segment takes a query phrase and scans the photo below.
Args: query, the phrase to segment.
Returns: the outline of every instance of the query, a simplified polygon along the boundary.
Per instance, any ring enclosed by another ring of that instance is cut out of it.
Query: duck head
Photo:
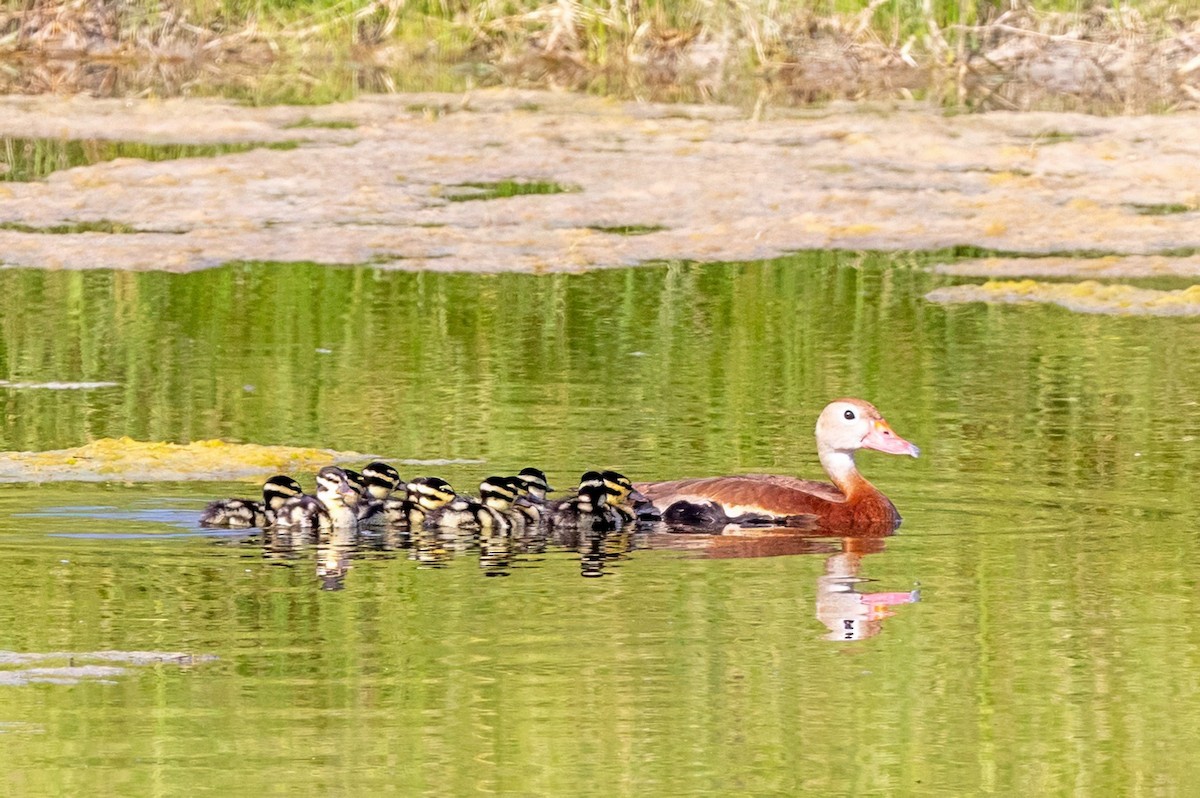
[[[918,458],[920,451],[918,447],[897,435],[875,407],[866,401],[844,397],[828,404],[819,416],[816,427],[816,436],[819,453],[836,452],[852,455],[857,450],[866,448],[888,453],[908,455]]]
[[[453,501],[457,494],[450,484],[443,479],[436,477],[425,477],[415,479],[408,484],[409,499],[427,511],[438,509]]]
[[[547,493],[553,490],[549,485],[545,473],[539,469],[530,467],[522,469],[516,476],[523,481],[524,487],[528,492],[532,496],[536,499],[545,499]]]
[[[480,496],[483,504],[496,510],[503,512],[510,509],[519,494],[518,489],[514,487],[512,478],[500,476],[490,476],[480,483]]]
[[[605,485],[610,505],[622,505],[629,501],[640,503],[650,501],[647,497],[635,489],[629,479],[618,472],[608,470],[599,472]]]
[[[594,513],[608,505],[608,488],[601,473],[597,471],[588,471],[581,476],[576,502],[580,512]]]
[[[367,495],[367,488],[366,481],[361,473],[350,469],[341,469],[345,476],[353,492],[353,496],[349,497],[346,502],[350,506],[357,506],[362,498]]]
[[[263,491],[264,505],[273,511],[277,511],[288,499],[302,494],[302,487],[293,479],[284,475],[278,475],[270,478],[263,484]]]
[[[348,478],[347,474],[343,469],[332,466],[326,466],[318,472],[316,480],[317,485],[316,496],[326,506],[341,504],[348,506],[354,506],[359,496]]]
[[[363,470],[362,475],[366,487],[366,491],[369,496],[377,500],[386,499],[402,482],[399,473],[391,466],[385,463],[377,461],[368,464]]]

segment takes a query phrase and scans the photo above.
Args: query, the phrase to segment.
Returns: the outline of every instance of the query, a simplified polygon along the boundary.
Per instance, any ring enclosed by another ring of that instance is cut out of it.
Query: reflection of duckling
[[[353,529],[335,529],[328,535],[322,535],[317,550],[316,574],[322,590],[336,591],[344,589],[345,578],[351,567],[351,559],[355,549],[355,533]]]
[[[201,526],[238,528],[263,527],[274,523],[275,514],[288,499],[303,494],[299,484],[291,478],[283,475],[270,477],[263,485],[263,501],[232,498],[211,502],[203,512],[199,522]]]
[[[608,490],[602,476],[597,471],[589,471],[582,475],[577,495],[554,505],[551,521],[556,528],[588,529],[598,531],[606,531],[618,528],[620,524],[620,517],[608,504]]]
[[[636,522],[638,518],[637,506],[649,502],[648,497],[636,490],[630,480],[622,474],[609,470],[599,472],[605,485],[608,496],[608,503],[620,518],[623,524],[631,524]]]
[[[288,500],[279,510],[276,525],[282,527],[339,528],[349,528],[357,526],[357,518],[351,502],[355,501],[358,495],[351,486],[343,469],[327,465],[318,472],[316,497],[303,495]]]

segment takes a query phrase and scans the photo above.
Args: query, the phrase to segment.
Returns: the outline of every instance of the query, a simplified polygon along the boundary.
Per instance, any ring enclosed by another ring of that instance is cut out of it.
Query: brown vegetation
[[[0,13],[0,92],[84,92],[104,96],[146,92],[168,95],[223,92],[272,70],[294,86],[336,83],[336,87],[299,98],[314,101],[341,99],[359,90],[444,88],[448,66],[464,88],[481,85],[555,86],[662,99],[757,98],[758,102],[807,102],[827,99],[921,95],[968,107],[1020,109],[1037,107],[1121,111],[1160,110],[1200,105],[1200,13],[1163,5],[1146,12],[1124,6],[1067,13],[1036,12],[1026,3],[1004,12],[981,2],[968,22],[945,23],[926,0],[912,18],[883,17],[889,6],[874,0],[857,14],[818,14],[805,2],[768,4],[750,0],[722,9],[680,3],[669,16],[662,6],[573,0],[506,3],[504,15],[487,2],[425,7],[396,0],[299,6],[289,17],[235,17],[228,8],[185,0],[30,0]],[[437,72],[440,86],[420,77]]]

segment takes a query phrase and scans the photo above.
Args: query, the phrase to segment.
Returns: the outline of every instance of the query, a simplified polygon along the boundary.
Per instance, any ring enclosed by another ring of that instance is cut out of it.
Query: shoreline
[[[257,104],[346,102],[363,92],[454,91],[496,87],[569,90],[628,99],[739,104],[759,112],[766,106],[802,107],[833,100],[890,100],[919,98],[959,110],[1068,110],[1105,113],[1157,112],[1200,108],[1200,11],[1163,4],[1145,8],[1079,9],[1078,3],[1050,0],[1038,11],[1025,7],[1003,10],[984,2],[869,3],[861,10],[838,12],[802,1],[751,0],[728,7],[689,0],[667,6],[581,2],[552,4],[521,0],[502,6],[471,2],[452,8],[441,3],[376,0],[328,6],[317,0],[275,5],[189,4],[164,0],[106,0],[85,4],[50,0],[0,14],[0,93],[85,93],[95,96],[224,96]]]

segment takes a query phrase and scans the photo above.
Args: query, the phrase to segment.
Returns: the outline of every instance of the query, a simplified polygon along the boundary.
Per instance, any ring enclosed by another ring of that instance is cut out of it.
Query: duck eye
[[[854,412],[848,409],[843,413],[845,420],[854,420],[855,416]]]

